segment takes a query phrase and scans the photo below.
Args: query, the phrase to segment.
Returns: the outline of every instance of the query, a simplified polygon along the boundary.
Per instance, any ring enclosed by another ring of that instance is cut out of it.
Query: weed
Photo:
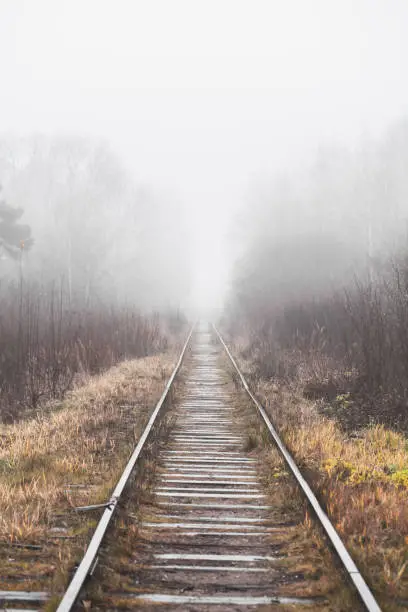
[[[121,363],[103,374],[90,378],[87,384],[69,393],[57,411],[47,408],[34,418],[3,427],[0,450],[0,575],[5,576],[4,564],[11,556],[15,561],[6,587],[22,591],[27,583],[27,590],[45,590],[52,593],[59,591],[75,561],[80,557],[96,521],[94,514],[72,512],[75,507],[103,502],[107,500],[148,418],[151,409],[163,391],[163,371],[168,377],[176,358],[170,353]],[[30,558],[28,573],[25,568],[25,548],[15,548],[15,544],[35,544],[47,551],[47,567],[52,568],[48,573],[39,571],[43,556]]]
[[[357,437],[348,437],[333,420],[328,419],[319,414],[317,403],[306,400],[294,387],[281,389],[278,400],[275,394],[269,394],[267,383],[259,383],[259,388],[268,398],[269,411],[290,450],[299,464],[306,468],[305,473],[324,504],[336,528],[370,585],[381,601],[384,610],[398,610],[396,599],[408,599],[408,571],[405,563],[408,552],[408,452],[405,436],[380,425],[374,425],[361,431]]]

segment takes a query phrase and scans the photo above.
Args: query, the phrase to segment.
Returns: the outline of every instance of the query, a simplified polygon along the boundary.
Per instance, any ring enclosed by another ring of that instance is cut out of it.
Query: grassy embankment
[[[245,450],[258,459],[262,481],[271,503],[270,518],[275,524],[282,527],[273,533],[273,546],[277,546],[282,557],[279,562],[286,575],[286,579],[279,586],[279,594],[294,597],[307,597],[316,598],[316,603],[312,605],[312,609],[318,609],[324,612],[356,612],[363,609],[359,600],[350,588],[348,580],[336,558],[332,553],[327,540],[322,530],[312,518],[306,504],[304,496],[278,450],[271,442],[270,435],[245,393],[241,391],[239,395],[242,414],[246,421],[247,441]],[[231,369],[238,390],[242,388]],[[291,606],[276,606],[280,610],[292,609]]]
[[[247,356],[239,361],[252,385],[300,467],[328,513],[338,532],[379,600],[385,611],[403,610],[408,598],[408,441],[403,434],[379,424],[374,424],[352,431],[345,429],[333,415],[339,412],[347,411],[348,396],[339,395],[329,404],[324,400],[311,400],[304,397],[305,382],[300,376],[290,382],[286,380],[260,378],[255,372],[259,368]],[[325,408],[330,417],[325,415]]]
[[[3,425],[0,434],[0,590],[43,590],[53,593],[59,593],[76,561],[80,558],[101,512],[76,513],[74,507],[107,501],[128,457],[146,422],[151,409],[162,393],[165,383],[176,361],[174,352],[155,356],[123,362],[102,375],[90,378],[87,384],[70,392],[63,401],[55,405],[49,405],[35,418],[8,425]]]

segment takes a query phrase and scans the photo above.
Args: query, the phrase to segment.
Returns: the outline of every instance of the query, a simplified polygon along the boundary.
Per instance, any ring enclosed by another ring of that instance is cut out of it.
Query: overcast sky
[[[234,210],[240,205],[253,184],[281,169],[311,158],[319,145],[333,141],[352,144],[368,135],[374,136],[407,113],[408,0],[0,0],[0,131],[24,134],[35,132],[87,134],[108,139],[138,181],[146,182],[181,199],[189,211],[195,246],[195,299],[212,303],[222,295],[228,265],[224,237]]]

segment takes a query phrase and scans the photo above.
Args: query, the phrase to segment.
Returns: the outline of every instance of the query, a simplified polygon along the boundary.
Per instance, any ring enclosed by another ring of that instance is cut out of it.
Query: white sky
[[[0,0],[0,131],[24,133],[36,132],[89,134],[109,140],[136,178],[178,195],[188,208],[195,246],[195,280],[194,299],[210,305],[219,300],[224,290],[228,261],[225,240],[233,211],[240,205],[252,183],[311,156],[319,145],[333,140],[352,143],[366,134],[376,134],[408,111],[408,0],[4,0]]]

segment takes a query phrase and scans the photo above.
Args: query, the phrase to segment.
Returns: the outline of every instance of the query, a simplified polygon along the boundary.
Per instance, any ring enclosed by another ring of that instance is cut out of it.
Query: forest
[[[348,416],[356,417],[359,424],[372,418],[391,424],[397,419],[402,425],[406,419],[408,376],[407,330],[408,312],[408,186],[405,170],[408,160],[408,122],[402,121],[392,127],[382,138],[366,143],[353,151],[338,147],[329,147],[321,150],[313,164],[292,175],[281,176],[254,195],[253,205],[240,216],[236,232],[244,244],[234,272],[228,314],[232,334],[245,343],[247,353],[253,355],[261,376],[276,376],[289,379],[300,377],[306,395],[331,399],[339,395],[349,394]],[[359,405],[352,410],[354,398]]]
[[[49,399],[61,399],[67,391],[85,375],[99,372],[126,358],[143,356],[165,349],[173,326],[181,316],[180,309],[189,287],[188,262],[174,246],[175,242],[188,243],[179,204],[134,181],[106,143],[79,138],[35,136],[25,138],[5,137],[0,140],[0,174],[3,181],[0,206],[1,281],[0,286],[0,367],[1,419],[8,421],[27,408],[34,409]],[[172,273],[177,267],[178,275]]]

